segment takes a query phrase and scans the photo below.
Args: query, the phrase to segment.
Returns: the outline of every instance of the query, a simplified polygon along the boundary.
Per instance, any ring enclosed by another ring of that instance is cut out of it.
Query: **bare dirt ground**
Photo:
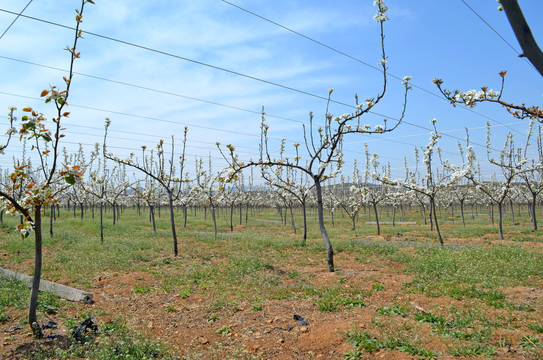
[[[373,261],[370,265],[354,260],[354,255],[343,252],[336,256],[337,273],[328,273],[323,266],[305,266],[310,262],[323,260],[304,257],[274,270],[286,274],[296,272],[310,276],[312,284],[350,287],[359,286],[370,292],[376,281],[383,285],[383,291],[373,291],[365,300],[365,306],[344,310],[328,312],[319,311],[313,300],[305,299],[265,300],[260,311],[255,311],[249,302],[238,299],[233,306],[221,309],[215,322],[208,321],[213,313],[209,305],[216,299],[197,292],[185,297],[175,292],[153,291],[161,286],[161,278],[147,272],[117,273],[103,273],[95,279],[92,288],[84,289],[94,294],[94,304],[69,304],[63,307],[58,315],[49,315],[41,321],[54,320],[61,326],[51,332],[66,336],[70,332],[63,324],[65,317],[77,317],[82,313],[92,313],[100,324],[121,318],[132,328],[142,333],[148,338],[159,340],[169,346],[180,358],[203,359],[225,358],[292,359],[343,359],[352,346],[346,341],[346,332],[355,328],[380,337],[379,331],[416,334],[413,339],[422,347],[442,354],[441,359],[459,359],[447,353],[452,340],[435,335],[430,324],[414,321],[412,316],[376,315],[376,309],[397,304],[407,304],[409,315],[419,312],[435,312],[455,306],[459,311],[481,305],[470,300],[462,301],[445,296],[431,297],[418,293],[407,293],[403,285],[414,278],[401,273],[402,264],[386,261]],[[13,311],[9,321],[0,325],[0,353],[7,358],[25,358],[25,348],[31,348],[33,341],[27,327],[19,328],[18,321],[25,316],[25,311]],[[502,289],[511,303],[533,305],[538,313],[529,315],[543,323],[543,290],[540,285],[513,287]],[[518,344],[522,336],[519,325],[524,319],[514,316],[510,310],[488,308],[487,316],[494,318],[509,318],[509,327],[495,330],[492,335],[497,344],[502,337],[512,344]],[[494,359],[534,359],[532,355],[515,346],[498,347]],[[419,358],[396,350],[381,350],[371,354],[366,353],[363,359],[415,359]],[[298,325],[293,315],[300,315],[307,319],[307,325]],[[280,286],[289,286],[294,280],[285,275]],[[151,290],[147,292],[133,291],[139,286],[146,286]],[[228,326],[232,331],[220,333],[216,331]],[[41,344],[60,345],[46,339]],[[482,359],[487,357],[473,356],[469,359]],[[170,271],[166,265],[162,271]],[[406,246],[405,251],[413,250]]]

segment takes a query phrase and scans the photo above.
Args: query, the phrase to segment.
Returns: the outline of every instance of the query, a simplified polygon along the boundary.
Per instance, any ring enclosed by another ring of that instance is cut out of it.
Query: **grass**
[[[45,247],[44,278],[55,281],[68,279],[77,287],[90,288],[100,275],[142,272],[153,275],[153,285],[142,283],[131,285],[132,293],[142,297],[158,294],[173,294],[181,303],[204,297],[205,314],[202,322],[221,335],[227,335],[231,317],[243,307],[256,316],[268,317],[269,305],[281,301],[306,304],[308,313],[313,310],[327,317],[355,316],[363,312],[372,314],[372,327],[364,331],[352,330],[345,338],[354,348],[345,355],[345,359],[361,359],[364,354],[382,350],[396,350],[421,358],[436,359],[440,354],[419,339],[429,336],[445,344],[450,355],[494,357],[499,345],[493,334],[499,328],[520,330],[525,337],[510,342],[517,350],[532,353],[541,350],[538,336],[543,330],[539,305],[515,301],[507,296],[506,288],[513,286],[535,286],[543,281],[543,254],[539,248],[526,246],[540,241],[540,233],[505,224],[506,236],[512,241],[493,243],[476,237],[489,237],[497,231],[484,219],[468,219],[466,229],[457,218],[456,225],[444,224],[443,230],[447,247],[437,247],[435,236],[416,213],[410,211],[402,221],[417,221],[419,225],[403,226],[382,225],[383,238],[375,238],[375,227],[362,225],[367,218],[361,215],[356,231],[350,231],[349,219],[336,214],[335,225],[327,227],[335,248],[337,276],[325,277],[325,249],[319,234],[313,212],[309,217],[309,237],[305,248],[301,244],[301,228],[297,235],[281,224],[256,220],[277,220],[277,213],[263,210],[250,217],[249,223],[236,230],[233,236],[213,236],[210,215],[204,220],[202,211],[195,215],[189,210],[188,229],[178,225],[179,257],[173,257],[167,212],[157,219],[157,234],[153,232],[145,215],[139,216],[133,209],[125,209],[115,227],[111,223],[110,212],[106,213],[105,238],[103,244],[98,236],[99,222],[87,213],[83,220],[65,211],[55,223],[55,236],[51,239],[45,230]],[[1,230],[0,248],[6,255],[1,261],[7,267],[30,273],[33,251],[32,237],[22,239],[10,230],[18,219],[6,218]],[[13,321],[13,313],[24,313],[28,302],[28,291],[19,284],[0,279],[0,289],[8,288],[17,290],[0,291],[0,324]],[[158,344],[142,339],[125,324],[122,330],[128,356],[170,355]],[[389,273],[410,277],[399,291],[378,272],[365,283],[356,283],[346,267],[348,259],[357,261],[353,267],[362,271],[381,265]],[[66,302],[42,293],[39,310],[42,318],[49,314],[62,315]],[[419,311],[407,300],[414,292],[435,299],[444,298],[447,305]],[[108,354],[106,328],[100,338],[105,348],[89,348],[87,354]],[[228,234],[228,218],[222,210],[218,221],[221,233]],[[167,305],[163,311],[174,316],[181,315],[182,306]],[[473,240],[458,246],[448,246],[453,237],[469,237]],[[460,308],[449,306],[452,300],[462,301]],[[373,306],[380,297],[390,299]],[[386,298],[394,291],[399,293],[393,298]],[[384,212],[382,221],[391,221]],[[295,222],[302,223],[298,212]],[[65,353],[57,358],[70,358]],[[425,327],[430,335],[422,335]]]
[[[407,316],[407,310],[409,306],[408,305],[408,304],[403,303],[405,304],[396,304],[392,306],[384,306],[377,309],[377,313],[381,315],[390,315],[403,316]]]
[[[59,359],[59,360],[79,358],[85,358],[99,360],[119,359],[136,360],[150,360],[159,358],[164,360],[175,359],[175,358],[166,347],[158,342],[149,341],[126,327],[126,325],[120,322],[112,322],[100,326],[96,335],[88,335],[79,341],[69,338],[67,345],[63,346],[52,347],[35,342],[33,348],[27,349],[25,355],[33,359]]]
[[[408,339],[402,338],[387,337],[380,339],[371,335],[366,332],[362,332],[358,330],[351,330],[346,335],[347,341],[354,347],[353,351],[347,353],[344,359],[356,359],[357,357],[362,358],[363,354],[362,350],[369,353],[374,353],[382,349],[395,350],[406,353],[410,355],[416,356],[420,359],[437,359],[439,354],[424,348]]]

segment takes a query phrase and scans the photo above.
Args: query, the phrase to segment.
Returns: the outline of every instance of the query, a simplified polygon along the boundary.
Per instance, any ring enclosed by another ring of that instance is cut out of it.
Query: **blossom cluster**
[[[385,13],[389,10],[387,6],[386,7],[384,0],[376,0],[373,2],[373,6],[378,6],[378,10],[376,14],[375,14],[373,18],[378,22],[381,23],[386,21],[389,20]]]
[[[455,94],[454,99],[456,102],[463,103],[471,108],[474,108],[475,103],[480,102],[486,100],[492,100],[498,98],[500,94],[492,89],[488,90],[484,88],[480,91],[470,90],[466,92],[459,92]]]

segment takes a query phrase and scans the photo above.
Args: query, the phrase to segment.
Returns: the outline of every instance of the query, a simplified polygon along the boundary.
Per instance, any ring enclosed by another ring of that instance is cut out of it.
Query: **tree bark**
[[[155,215],[154,206],[151,205],[149,210],[150,220],[151,220],[154,233],[156,233],[156,226]]]
[[[295,235],[296,233],[297,235],[297,230],[295,224],[293,213],[292,206],[292,204],[289,204],[290,215],[291,219],[291,227],[293,230]]]
[[[536,210],[536,208],[537,194],[532,192],[532,196],[531,213],[532,217],[533,225],[534,230],[537,230]]]
[[[526,56],[543,77],[543,53],[538,45],[524,16],[517,0],[499,0],[504,9],[510,24],[523,51],[522,56]]]
[[[324,213],[323,204],[322,191],[319,177],[314,177],[315,186],[317,197],[317,207],[319,227],[327,252],[327,256],[328,272],[335,272],[334,266],[333,255],[333,248],[329,237],[324,223]]]
[[[461,201],[460,199],[460,204],[461,216],[464,229],[466,227],[465,223],[464,208],[464,202],[465,200],[463,199]]]
[[[215,237],[217,237],[218,229],[217,230],[217,225],[215,211],[215,207],[212,203],[211,208],[211,210],[212,218],[214,226],[214,233]]]
[[[233,232],[233,216],[234,206],[233,202],[230,206],[230,231]]]
[[[377,229],[377,235],[379,235],[381,234],[380,229],[380,224],[378,215],[377,204],[374,200],[372,203],[374,211],[376,223]]]
[[[440,232],[436,211],[435,201],[433,197],[430,198],[431,204],[431,211],[433,212],[433,216],[435,224],[436,229],[441,246],[445,245],[444,244],[442,236]],[[432,218],[432,214],[430,217]]]
[[[105,242],[104,241],[104,237],[103,220],[103,204],[104,203],[100,202],[100,235],[101,243]]]
[[[306,207],[305,198],[304,201],[302,201],[303,222],[304,231],[303,235],[303,239],[302,246],[304,246],[306,245],[307,235],[307,220]]]
[[[176,235],[175,220],[174,215],[173,196],[171,192],[168,192],[169,208],[170,216],[170,220],[172,235],[174,251],[174,256],[178,256],[178,243]]]
[[[35,337],[40,338],[44,336],[38,323],[36,311],[37,312],[39,288],[41,278],[42,262],[42,239],[41,216],[41,205],[35,207],[34,225],[35,245],[35,252],[34,269],[32,285],[31,289],[28,319]]]
[[[498,203],[498,207],[499,217],[498,221],[499,229],[499,236],[502,241],[504,239],[503,234],[503,205],[500,201],[500,203]]]
[[[49,226],[49,231],[51,238],[54,236],[53,225],[54,211],[55,213],[54,205],[51,205],[50,209]]]

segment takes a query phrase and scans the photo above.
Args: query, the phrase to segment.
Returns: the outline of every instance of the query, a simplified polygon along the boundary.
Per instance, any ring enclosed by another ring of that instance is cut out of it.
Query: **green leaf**
[[[76,181],[75,180],[74,176],[73,175],[69,175],[71,176],[68,176],[64,178],[66,182],[70,184],[70,185],[74,185]]]

